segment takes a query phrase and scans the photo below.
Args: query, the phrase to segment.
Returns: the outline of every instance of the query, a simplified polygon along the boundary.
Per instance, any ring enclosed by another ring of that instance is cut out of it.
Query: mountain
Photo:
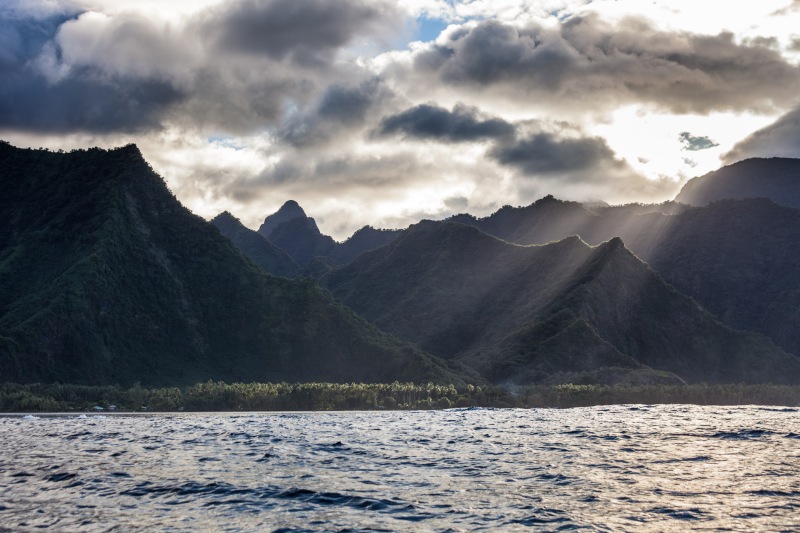
[[[336,243],[336,245],[329,253],[329,257],[340,264],[347,264],[363,253],[370,251],[389,244],[401,234],[403,230],[391,229],[377,229],[370,226],[364,226],[355,232],[352,236],[342,243]]]
[[[335,246],[335,242],[331,237],[321,234],[313,218],[296,218],[280,224],[270,233],[269,240],[274,244],[288,253],[298,265],[303,266],[315,257],[322,256],[328,256],[330,252]]]
[[[240,251],[268,273],[279,276],[294,277],[298,275],[299,268],[287,253],[274,245],[258,233],[246,227],[235,217],[226,211],[211,220],[211,224],[217,227],[222,235],[229,239]]]
[[[577,202],[559,200],[549,195],[528,206],[520,207],[505,206],[490,216],[483,218],[462,214],[451,217],[448,221],[462,223],[476,227],[489,234],[510,242],[525,245],[546,243],[576,234],[589,244],[598,244],[620,235],[627,245],[638,255],[638,246],[645,246],[648,234],[642,238],[636,237],[640,231],[643,218],[652,215],[678,215],[691,207],[673,202],[667,202],[659,204],[630,204],[618,206],[609,206],[589,207]],[[632,238],[636,240],[636,248],[632,244]]]
[[[299,218],[308,218],[304,210],[300,207],[298,203],[293,200],[289,200],[283,204],[279,210],[273,214],[266,217],[264,221],[258,230],[259,234],[268,239],[271,232],[278,226],[283,223]]]
[[[477,219],[466,214],[451,218],[477,227],[509,242],[526,245],[541,244],[576,234],[590,244],[598,244],[617,236],[621,237],[629,249],[680,291],[693,298],[733,328],[761,332],[789,353],[800,355],[800,258],[800,210],[777,205],[768,199],[754,199],[717,201],[705,207],[693,207],[671,202],[652,205],[635,204],[587,210],[582,204],[546,197],[529,206],[517,208],[505,207],[489,217]]]
[[[506,243],[465,224],[426,221],[409,228],[390,245],[365,254],[343,268],[327,275],[323,281],[338,298],[380,327],[441,357],[463,361],[493,381],[524,383],[541,380],[558,373],[591,372],[604,367],[636,368],[644,364],[656,369],[673,372],[690,381],[780,381],[800,379],[800,361],[784,353],[763,337],[731,330],[689,298],[676,291],[625,248],[618,237],[592,248],[575,236],[543,246],[520,246]]]
[[[327,256],[337,243],[329,236],[324,235],[320,232],[313,218],[307,217],[302,209],[296,202],[289,200],[277,212],[267,217],[259,229],[258,233],[283,250],[300,266],[304,266],[313,258],[319,256]]]
[[[290,257],[308,273],[319,274],[329,271],[326,265],[330,266],[348,263],[360,254],[387,244],[399,235],[400,230],[384,230],[366,226],[360,229],[344,242],[338,243],[328,236],[321,233],[314,219],[307,216],[304,210],[294,200],[289,200],[275,213],[267,217],[257,232],[278,247],[286,251]],[[250,254],[250,249],[239,246],[240,250],[257,262],[257,258]],[[317,261],[311,264],[315,258],[324,258],[322,262]]]
[[[0,230],[0,374],[2,381],[119,384],[177,385],[210,379],[261,381],[459,381],[445,364],[379,331],[338,302],[315,282],[270,276],[242,256],[215,227],[183,208],[133,145],[108,151],[95,148],[65,154],[15,148],[4,142],[0,146],[0,210],[5,218]]]
[[[683,293],[688,294],[734,328],[756,331],[773,338],[774,342],[790,353],[800,356],[800,225],[800,210],[777,205],[768,199],[718,201],[701,208],[693,208],[675,217],[652,215],[643,219],[630,246],[670,283]]]
[[[779,205],[800,208],[800,159],[780,158],[751,158],[729,165],[704,175],[692,179],[687,182],[674,200],[699,207],[714,201],[724,199],[769,198]]]

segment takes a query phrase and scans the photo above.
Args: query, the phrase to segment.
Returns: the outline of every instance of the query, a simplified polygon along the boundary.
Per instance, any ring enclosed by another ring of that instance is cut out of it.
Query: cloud
[[[339,61],[345,47],[360,45],[363,39],[385,39],[394,25],[402,26],[402,13],[385,1],[344,0],[334,3],[312,0],[291,3],[274,0],[236,0],[205,9],[192,16],[175,19],[146,16],[133,10],[117,11],[112,15],[92,11],[74,12],[44,18],[43,11],[0,9],[0,98],[0,128],[43,132],[143,132],[160,130],[170,125],[245,135],[279,126],[283,117],[306,113],[308,105],[327,95],[328,101],[319,102],[320,119],[330,121],[338,108],[342,119],[347,96],[357,99],[358,95],[346,89],[374,76],[351,60]],[[351,100],[349,110],[354,112],[357,102]]]
[[[755,132],[735,145],[733,149],[723,156],[723,161],[728,164],[750,157],[789,157],[796,158],[800,157],[800,107],[797,107],[784,115],[772,124]]]
[[[550,133],[540,132],[508,143],[501,143],[490,150],[489,155],[501,164],[514,167],[529,175],[539,175],[560,174],[591,169],[604,166],[619,167],[623,165],[621,161],[614,159],[614,153],[603,139],[597,137],[591,138],[560,138]]]
[[[410,61],[387,61],[384,70],[411,94],[434,90],[430,82],[431,76],[444,86],[435,94],[440,95],[455,88],[467,94],[526,102],[561,112],[582,112],[632,103],[643,103],[677,113],[705,113],[723,110],[769,110],[791,103],[796,96],[795,88],[800,82],[800,70],[781,56],[779,52],[763,45],[761,41],[739,44],[729,32],[711,36],[680,32],[666,32],[655,29],[645,20],[627,18],[615,26],[604,22],[593,14],[582,17],[573,17],[552,28],[531,24],[522,26],[491,20],[452,27],[435,42],[411,52]]]
[[[650,12],[651,3],[626,2],[644,15],[678,13],[651,23],[629,17],[622,1],[549,0],[545,3],[429,0],[297,0],[201,0],[164,3],[157,0],[7,0],[0,3],[0,131],[8,140],[49,144],[50,148],[137,143],[184,203],[205,217],[228,209],[253,225],[289,198],[295,198],[320,221],[321,228],[342,238],[363,224],[406,225],[421,217],[446,216],[460,210],[484,215],[504,204],[526,204],[547,194],[575,200],[646,201],[667,199],[691,156],[700,170],[717,163],[716,150],[696,151],[712,142],[727,146],[732,138],[704,125],[722,115],[746,117],[738,126],[785,112],[797,103],[798,67],[780,56],[791,43],[791,28],[781,33],[765,23],[734,34],[703,34],[669,28],[722,28],[731,17],[708,24],[680,17],[705,10],[671,4]],[[789,152],[800,143],[791,119],[795,112],[736,146],[745,153]],[[395,44],[397,34],[413,35],[412,12],[452,23],[432,42]],[[671,122],[659,153],[640,149],[642,144],[663,142],[659,134],[643,135],[635,129],[673,112],[690,114]],[[673,179],[645,180],[633,167],[655,176],[670,173]],[[685,153],[674,140],[685,129]]]
[[[286,60],[308,66],[316,67],[325,65],[339,49],[350,43],[360,35],[378,35],[389,27],[401,25],[402,14],[394,5],[382,0],[369,1],[361,0],[297,0],[289,2],[277,0],[241,0],[222,6],[207,13],[201,26],[204,34],[219,48],[226,51],[269,57],[275,60]]]
[[[159,46],[144,46],[149,41],[157,40],[159,33],[143,31],[148,27],[137,18],[139,24],[105,27],[109,21],[101,15],[92,13],[79,16],[63,15],[40,18],[36,15],[22,20],[0,19],[0,40],[6,45],[0,59],[3,82],[0,86],[0,127],[31,131],[57,132],[92,131],[99,132],[122,131],[132,132],[159,128],[164,113],[187,96],[185,92],[172,80],[153,69],[150,54],[158,55]],[[143,48],[122,45],[130,35],[135,44],[142,44]],[[129,54],[118,53],[124,48]]]
[[[682,145],[683,145],[682,150],[689,151],[697,151],[709,149],[720,145],[706,136],[693,136],[688,132],[681,132],[679,135],[679,139]]]
[[[438,140],[444,142],[466,142],[500,138],[515,134],[515,127],[510,123],[498,118],[482,118],[477,109],[457,104],[452,111],[430,104],[422,104],[406,110],[398,114],[382,119],[378,131],[378,135],[389,135],[402,134],[407,138]]]
[[[381,108],[393,100],[396,95],[379,79],[374,77],[354,86],[339,84],[330,85],[312,108],[304,112],[299,112],[287,118],[277,134],[281,140],[297,148],[306,147],[313,147],[332,142],[340,142],[351,136],[357,136],[357,132],[370,124],[372,115],[379,115]]]

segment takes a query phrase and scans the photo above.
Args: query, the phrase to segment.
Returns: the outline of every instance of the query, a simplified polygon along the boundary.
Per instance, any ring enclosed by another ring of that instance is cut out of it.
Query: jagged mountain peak
[[[266,217],[264,221],[257,232],[268,239],[274,230],[282,224],[297,219],[306,219],[311,221],[313,228],[318,230],[314,221],[308,217],[300,205],[295,200],[288,200],[274,213]]]
[[[305,212],[299,204],[294,200],[290,200],[292,199],[286,201],[276,213],[277,214],[290,215],[293,217],[297,217],[306,216]]]
[[[240,222],[240,220],[227,210],[220,213],[211,220],[212,223],[217,222]]]

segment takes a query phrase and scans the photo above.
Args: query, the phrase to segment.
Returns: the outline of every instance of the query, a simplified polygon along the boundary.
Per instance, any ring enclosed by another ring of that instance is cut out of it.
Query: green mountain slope
[[[331,381],[458,380],[441,362],[376,330],[338,302],[314,282],[271,277],[244,258],[218,230],[181,206],[133,145],[110,151],[93,149],[65,154],[19,149],[0,143],[0,210],[6,219],[0,229],[0,381],[44,382],[179,384],[208,379],[278,381]]]
[[[637,243],[631,244],[647,251],[643,257],[667,280],[679,290],[691,296],[727,323],[737,328],[757,331],[772,338],[776,343],[790,353],[800,355],[800,234],[800,210],[779,206],[766,198],[734,201],[719,201],[702,208],[694,208],[676,217],[649,216],[642,228],[660,228],[649,231],[658,246],[650,246],[645,230]]]
[[[270,242],[258,233],[246,227],[236,218],[226,211],[211,220],[211,224],[218,228],[221,234],[230,240],[240,251],[268,273],[279,276],[294,277],[298,275],[299,268],[288,254]]]
[[[592,248],[575,236],[543,246],[518,246],[503,242],[463,224],[424,222],[412,227],[389,246],[370,252],[323,279],[335,295],[378,326],[437,355],[462,360],[496,381],[528,382],[559,372],[585,372],[608,366],[635,367],[643,363],[654,368],[674,372],[691,381],[772,381],[797,380],[799,363],[762,337],[731,330],[687,297],[674,290],[624,247],[619,238]]]
[[[621,237],[628,248],[681,292],[690,296],[732,327],[761,333],[770,337],[786,351],[800,356],[800,261],[800,210],[777,205],[768,199],[727,200],[714,202],[704,207],[692,207],[671,203],[652,205],[633,205],[588,209],[580,204],[557,200],[549,196],[527,207],[502,209],[491,216],[481,219],[462,214],[452,219],[475,226],[488,233],[518,244],[541,244],[575,234],[590,244],[598,244],[617,236]]]

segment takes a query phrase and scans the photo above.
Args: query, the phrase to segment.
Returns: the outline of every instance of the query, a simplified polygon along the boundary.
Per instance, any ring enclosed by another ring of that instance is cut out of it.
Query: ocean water
[[[795,408],[626,405],[569,409],[456,409],[448,411],[136,415],[0,416],[0,529],[16,531],[341,531],[561,531],[579,529],[594,531],[800,531],[800,412]]]

